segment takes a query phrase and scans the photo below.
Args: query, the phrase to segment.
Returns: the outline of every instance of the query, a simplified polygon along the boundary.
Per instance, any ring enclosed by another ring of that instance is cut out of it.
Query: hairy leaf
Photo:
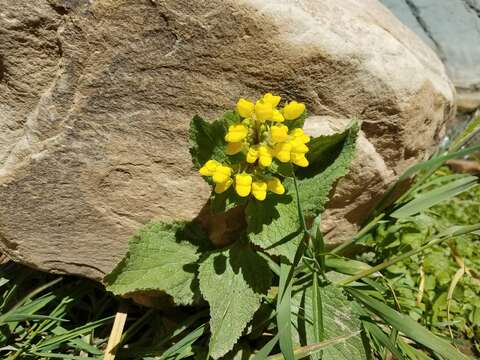
[[[105,278],[107,289],[117,295],[121,295],[141,291],[163,291],[173,297],[175,303],[184,305],[191,304],[194,298],[193,282],[196,274],[196,262],[198,258],[197,247],[186,241],[178,241],[186,234],[184,225],[169,225],[161,223],[149,224],[130,240],[128,253],[119,265]]]
[[[346,174],[351,161],[354,157],[356,140],[359,128],[356,122],[344,132],[329,136],[322,136],[311,140],[310,146],[312,153],[309,159],[313,170],[299,170],[299,190],[301,202],[306,215],[316,215],[322,212],[333,185],[338,179]],[[261,202],[254,200],[250,201],[246,209],[247,229],[249,239],[268,253],[274,255],[284,256],[291,262],[302,237],[301,225],[298,216],[298,211],[292,179],[285,179],[284,184],[287,191],[286,195],[278,196],[270,194],[265,201]]]
[[[190,152],[193,164],[198,168],[204,165],[209,159],[214,159],[220,162],[224,162],[228,159],[225,153],[225,144],[224,137],[226,133],[226,128],[223,120],[219,120],[209,123],[197,115],[193,117],[193,118],[190,124],[189,134]]]
[[[309,158],[310,165],[305,174],[305,177],[299,181],[300,195],[300,200],[306,216],[315,216],[323,212],[328,199],[329,194],[336,181],[347,174],[350,165],[355,155],[356,144],[359,128],[359,124],[355,122],[342,134],[321,137],[311,140],[312,153]],[[331,159],[334,158],[333,162],[325,165],[325,159]]]
[[[299,219],[296,199],[294,197],[292,180],[288,179],[284,183],[287,190],[287,195],[278,196],[270,193],[265,201],[250,201],[246,209],[247,230],[250,241],[264,249],[268,253],[272,255],[283,256],[291,262],[301,239],[303,235]]]
[[[223,250],[210,253],[200,266],[199,272],[200,288],[201,292],[210,305],[210,325],[211,335],[209,347],[210,355],[216,359],[224,355],[231,350],[241,335],[247,324],[253,317],[260,304],[262,296],[267,293],[271,280],[271,273],[266,261],[253,250],[244,241],[237,241],[232,247]]]

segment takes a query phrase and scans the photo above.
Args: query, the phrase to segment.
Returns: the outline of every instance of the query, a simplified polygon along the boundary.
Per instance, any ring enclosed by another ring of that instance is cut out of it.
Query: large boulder
[[[313,117],[308,120],[309,128],[325,122],[329,131],[343,125],[348,118],[356,117],[363,121],[358,157],[348,178],[338,184],[325,223],[330,241],[337,242],[351,235],[388,184],[409,164],[425,157],[436,143],[445,123],[454,113],[454,90],[435,54],[376,0],[270,0],[219,0],[197,1],[175,0],[0,0],[0,248],[11,258],[44,270],[99,278],[110,271],[125,254],[129,236],[149,220],[191,220],[199,214],[209,195],[209,187],[192,167],[188,151],[187,128],[193,114],[212,119],[231,107],[238,97],[256,98],[262,92],[271,91],[287,98],[305,101]]]

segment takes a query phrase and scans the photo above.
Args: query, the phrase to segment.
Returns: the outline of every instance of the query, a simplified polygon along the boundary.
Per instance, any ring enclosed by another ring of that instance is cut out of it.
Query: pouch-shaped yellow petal
[[[267,189],[273,193],[281,195],[285,193],[285,189],[279,178],[273,177],[267,180]]]
[[[288,127],[284,125],[275,125],[271,127],[271,139],[274,143],[285,142],[288,138]]]
[[[264,167],[267,167],[271,165],[273,157],[272,151],[268,146],[264,145],[263,145],[258,148],[258,150],[259,164]]]
[[[286,120],[293,120],[299,118],[305,110],[305,106],[303,103],[299,103],[295,101],[291,101],[291,102],[285,105],[282,112],[285,119]]]
[[[249,195],[251,190],[252,179],[251,175],[250,175],[246,173],[240,173],[235,176],[235,189],[238,195],[242,197],[245,197]]]
[[[244,147],[244,143],[240,142],[230,142],[232,143],[228,143],[226,147],[226,154],[230,155],[234,155],[242,151],[243,147]]]
[[[309,142],[310,142],[310,136],[306,135],[303,130],[304,129],[298,128],[294,128],[290,133],[290,135],[299,140],[303,143],[305,144]]]
[[[282,162],[289,162],[290,160],[290,155],[292,147],[293,146],[289,143],[285,142],[286,143],[279,143],[275,145],[274,150],[275,157]]]
[[[285,120],[282,114],[279,110],[275,109],[273,111],[272,117],[272,121],[277,122],[283,122]]]
[[[204,176],[212,176],[214,173],[217,167],[221,165],[218,161],[214,160],[209,160],[199,169],[199,173]]]
[[[266,183],[262,181],[254,181],[251,186],[251,190],[253,195],[257,200],[262,201],[266,198],[267,187],[267,183]]]
[[[263,122],[264,122],[271,119],[273,114],[273,109],[272,104],[261,101],[257,101],[255,105],[255,114],[258,121]]]
[[[240,142],[246,138],[248,133],[248,129],[245,125],[241,124],[237,124],[235,125],[230,125],[230,126],[226,135],[225,136],[225,140],[228,142]]]
[[[244,118],[247,118],[252,116],[253,114],[255,105],[251,102],[242,98],[240,98],[236,105],[236,109],[240,116]]]
[[[271,105],[274,109],[279,103],[282,97],[274,95],[270,93],[265,93],[262,98],[263,102],[271,104]]]
[[[298,166],[303,167],[308,167],[309,163],[304,154],[302,154],[292,153],[291,156],[292,163],[293,163]]]
[[[246,161],[249,163],[254,163],[258,158],[258,152],[255,147],[250,147],[247,153],[246,157]]]
[[[221,165],[216,168],[214,173],[213,174],[212,178],[215,183],[222,183],[227,182],[230,177],[232,173],[232,169],[227,166]]]
[[[233,181],[233,180],[229,178],[226,182],[222,183],[217,183],[215,186],[215,190],[214,188],[215,193],[219,194],[224,192],[232,185]]]
[[[308,152],[309,150],[307,146],[298,139],[295,139],[290,142],[292,146],[292,153],[304,154]]]

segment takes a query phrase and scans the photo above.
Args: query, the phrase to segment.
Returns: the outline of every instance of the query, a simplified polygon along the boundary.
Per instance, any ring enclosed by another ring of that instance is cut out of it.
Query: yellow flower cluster
[[[286,191],[280,179],[272,175],[269,170],[274,158],[283,163],[292,163],[298,166],[305,167],[309,165],[305,155],[309,150],[306,144],[310,141],[310,137],[304,134],[303,129],[286,126],[285,122],[297,119],[305,112],[305,104],[294,101],[285,104],[283,108],[277,109],[281,98],[270,93],[267,93],[254,103],[241,98],[236,105],[236,111],[240,118],[239,122],[230,125],[225,136],[226,146],[225,152],[229,155],[244,154],[244,160],[231,166],[222,164],[215,160],[210,160],[198,171],[204,176],[211,177],[215,185],[214,192],[219,193],[225,192],[234,184],[235,191],[241,197],[246,197],[251,194],[258,200],[262,201],[266,198],[267,190],[276,194],[282,194]]]

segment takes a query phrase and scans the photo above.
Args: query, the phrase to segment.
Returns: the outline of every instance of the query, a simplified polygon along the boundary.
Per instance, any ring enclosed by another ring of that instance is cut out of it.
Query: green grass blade
[[[32,320],[50,320],[62,322],[67,322],[68,320],[61,318],[51,316],[43,315],[30,314],[20,313],[14,313],[12,314],[6,314],[6,315],[2,320],[3,323],[14,322],[19,322]]]
[[[378,216],[387,206],[391,204],[392,198],[397,192],[399,185],[403,183],[403,181],[423,170],[427,170],[428,174],[432,174],[435,170],[448,160],[456,158],[460,158],[472,153],[480,151],[480,145],[476,145],[456,152],[452,152],[441,155],[438,155],[426,161],[414,165],[407,169],[398,179],[386,192],[382,197],[373,210],[373,216]],[[423,181],[418,182],[422,184],[428,177],[423,177]],[[413,191],[416,187],[414,186],[407,192]],[[371,219],[372,215],[371,213],[366,219]]]
[[[313,273],[312,294],[312,316],[314,337],[313,342],[318,343],[324,340],[324,332],[323,309],[321,289],[319,285],[318,276],[316,273]],[[313,356],[313,359],[322,359],[322,354],[321,349],[318,353]]]
[[[56,359],[79,360],[90,360],[93,358],[86,356],[79,356],[63,354],[48,352],[36,352],[34,351],[30,354],[35,355],[42,359],[51,359],[49,358]]]
[[[473,224],[475,225],[458,226],[454,226],[438,234],[436,238],[430,241],[426,244],[420,247],[411,250],[391,259],[387,260],[382,263],[353,275],[336,282],[337,285],[343,286],[360,279],[371,275],[403,260],[416,254],[420,253],[429,248],[443,241],[452,237],[475,232],[480,229],[480,224]]]
[[[50,337],[39,343],[35,348],[39,350],[48,348],[66,342],[91,331],[98,327],[114,320],[114,315],[106,318],[95,321],[66,332],[66,333]]]
[[[462,147],[467,142],[480,131],[480,116],[477,116],[476,118],[469,122],[467,126],[457,137],[451,144],[449,148],[449,151],[455,151]]]
[[[405,360],[402,354],[396,346],[395,344],[383,330],[377,325],[368,321],[363,321],[363,325],[366,331],[373,337],[383,346],[391,352],[397,360]]]
[[[87,352],[93,355],[103,355],[103,352],[96,347],[88,343],[80,338],[72,340],[68,343],[71,347],[77,349],[77,350]]]
[[[432,333],[421,325],[408,316],[400,313],[391,308],[387,305],[379,301],[364,294],[360,291],[349,288],[348,292],[387,323],[388,324],[416,342],[421,344],[442,356],[447,360],[466,360],[470,358],[468,357],[457,350],[448,342]]]
[[[262,347],[259,351],[255,353],[251,360],[263,360],[267,359],[268,356],[274,347],[277,343],[279,339],[279,335],[277,334]]]
[[[185,348],[190,346],[204,334],[206,327],[207,329],[207,324],[203,324],[194,330],[182,338],[177,342],[165,350],[162,354],[159,359],[166,359],[173,356],[177,354],[181,354],[185,349]]]
[[[37,288],[31,292],[15,305],[10,311],[13,311],[24,304],[29,300],[35,296],[48,288],[53,286],[59,282],[64,278],[60,277],[56,279],[41,286]]]
[[[423,211],[441,202],[449,199],[477,185],[477,178],[473,176],[467,176],[463,178],[434,189],[428,192],[423,193],[390,214],[391,217],[399,219],[413,215]]]
[[[363,262],[346,258],[340,257],[327,256],[325,260],[327,268],[331,269],[337,272],[349,275],[353,275],[365,270],[371,269],[371,266]]]
[[[294,360],[291,318],[291,295],[292,285],[289,279],[291,270],[291,266],[283,261],[280,266],[280,274],[279,293],[277,303],[277,324],[280,348],[286,360]]]

